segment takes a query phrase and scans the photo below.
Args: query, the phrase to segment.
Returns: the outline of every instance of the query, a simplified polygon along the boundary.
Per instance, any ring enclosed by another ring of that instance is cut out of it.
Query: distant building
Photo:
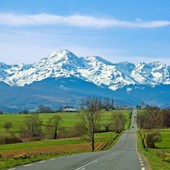
[[[77,112],[77,110],[73,108],[67,108],[63,109],[63,112]]]
[[[115,106],[115,110],[126,110],[130,109],[130,107],[126,105],[122,106]]]

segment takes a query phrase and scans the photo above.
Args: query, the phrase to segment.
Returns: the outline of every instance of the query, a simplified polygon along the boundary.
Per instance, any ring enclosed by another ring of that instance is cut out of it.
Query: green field
[[[144,149],[142,143],[141,138],[138,132],[138,135],[137,133],[138,139],[138,146],[139,152],[146,156],[146,157],[149,161],[152,168],[152,170],[169,170],[170,168],[170,128],[166,128],[168,129],[162,129],[161,128],[160,133],[162,137],[162,141],[156,143],[156,148],[152,149]]]
[[[25,125],[24,124],[23,122],[24,118],[26,115],[20,114],[2,114],[4,115],[0,115],[0,132],[3,132],[4,130],[3,126],[5,122],[12,122],[13,126],[11,129],[11,130],[15,132],[19,132],[21,126]],[[61,116],[63,124],[62,122],[62,125],[64,127],[74,127],[76,124],[80,119],[78,115],[78,113],[62,112],[58,113],[57,114],[60,115]],[[113,112],[116,113],[120,113],[120,112],[124,114],[127,118],[126,128],[128,127],[129,123],[129,116],[131,111],[129,110],[114,110],[112,111],[103,111],[102,113],[101,124],[108,123],[110,121],[111,115]],[[45,114],[38,114],[41,119],[42,119],[44,125],[45,123],[46,125],[47,120],[55,114],[56,114],[56,113],[47,113]]]
[[[1,153],[3,151],[9,150],[7,151],[14,149],[21,149],[25,148],[40,147],[47,147],[52,146],[61,145],[76,144],[89,142],[85,139],[81,138],[69,138],[67,139],[50,140],[43,141],[29,142],[18,143],[14,144],[10,144],[0,145],[0,149]],[[111,141],[115,138],[117,134],[113,132],[109,132],[105,133],[96,133],[95,136],[95,141],[98,142],[104,142]]]
[[[28,163],[41,160],[59,156],[82,152],[86,152],[91,151],[91,145],[89,140],[81,138],[66,138],[68,139],[46,140],[34,142],[25,142],[21,143],[13,144],[0,145],[0,169],[8,168],[22,164]],[[95,133],[95,150],[101,150],[110,148],[117,140],[121,136],[113,132],[107,132],[103,133]],[[19,135],[20,127],[24,125],[23,120],[26,115],[14,114],[5,114],[0,116],[0,133],[5,132],[3,126],[5,122],[12,122],[13,127],[9,130]],[[80,119],[77,113],[66,113],[62,112],[58,113],[62,118],[62,127],[73,127],[77,124]],[[101,125],[108,123],[110,123],[111,119],[111,113],[122,113],[126,116],[127,120],[126,125],[126,130],[129,126],[131,110],[115,110],[113,111],[103,111],[101,121]],[[46,124],[47,120],[51,117],[56,113],[40,114],[39,113],[39,117],[43,120],[43,124]],[[104,129],[104,126],[101,126],[101,130]]]
[[[156,143],[156,148],[159,149],[169,149],[170,151],[170,128],[166,128],[168,129],[161,129],[160,133],[162,137],[163,140],[160,142]]]
[[[75,153],[84,152],[88,152],[91,150],[91,146],[90,142],[86,139],[80,138],[69,138],[71,139],[66,139],[50,140],[46,141],[30,142],[20,143],[16,144],[0,145],[0,156],[1,154],[0,161],[0,169],[4,169],[19,165],[36,161],[39,161],[44,159],[48,159],[52,157],[67,155]],[[120,135],[116,134],[113,132],[109,132],[105,133],[99,133],[95,134],[95,150],[101,150],[110,148],[116,142]]]

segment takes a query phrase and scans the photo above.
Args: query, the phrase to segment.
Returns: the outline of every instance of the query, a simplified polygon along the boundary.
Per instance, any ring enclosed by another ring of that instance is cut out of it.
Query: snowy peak
[[[116,90],[123,87],[127,85],[143,85],[154,86],[162,84],[170,84],[170,67],[160,62],[153,62],[148,64],[142,63],[135,64],[127,62],[116,63],[112,63],[100,57],[96,56],[79,57],[74,54],[68,50],[59,50],[61,51],[56,51],[51,54],[47,57],[42,59],[38,62],[31,65],[27,65],[23,64],[19,65],[7,65],[3,63],[0,63],[0,81],[1,81],[11,86],[24,86],[32,83],[36,81],[41,81],[47,78],[73,77],[76,77],[80,79],[88,81],[100,86],[108,88],[112,90]]]
[[[49,56],[47,60],[48,61],[52,63],[57,64],[61,62],[65,63],[74,62],[78,60],[79,60],[77,56],[76,56],[71,52],[67,50],[62,50],[54,52],[50,55]]]
[[[169,78],[170,76],[170,74],[168,70],[168,66],[159,62],[153,62],[148,64],[144,63],[140,63],[136,64],[136,67],[132,72],[131,76],[140,84],[145,84],[149,85],[154,86],[158,84],[170,84]]]
[[[55,66],[56,65],[61,65],[63,64],[72,66],[76,67],[80,67],[81,64],[79,60],[80,60],[76,55],[71,52],[67,50],[59,50],[61,51],[56,51],[51,54],[47,57],[42,59],[37,63],[35,64],[38,65],[51,65]]]

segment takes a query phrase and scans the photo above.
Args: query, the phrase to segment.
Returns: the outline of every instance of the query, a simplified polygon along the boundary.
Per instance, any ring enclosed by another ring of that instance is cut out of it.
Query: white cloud
[[[99,18],[91,16],[75,15],[64,16],[48,14],[47,13],[33,14],[16,14],[4,13],[0,13],[0,25],[11,26],[17,26],[15,27],[24,26],[31,26],[52,25],[62,25],[78,27],[101,28],[117,27],[134,28],[152,28],[170,26],[170,21],[166,20],[160,20],[144,21],[140,19],[137,19],[133,21],[130,21],[106,18]]]

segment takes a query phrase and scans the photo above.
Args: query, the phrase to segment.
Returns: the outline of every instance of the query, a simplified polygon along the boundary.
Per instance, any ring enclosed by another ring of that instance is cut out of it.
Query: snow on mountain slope
[[[115,65],[99,57],[91,56],[93,57],[88,57],[84,58],[83,62],[86,67],[86,69],[83,68],[78,70],[81,74],[83,78],[84,77],[88,80],[98,85],[99,86],[106,86],[113,90],[115,90],[119,88],[121,88],[126,85],[133,84],[135,83],[131,80],[131,79],[116,68]]]
[[[170,84],[169,78],[170,76],[170,72],[169,74],[168,67],[166,65],[159,62],[154,62],[149,64],[141,63],[137,64],[135,69],[132,71],[131,76],[136,81],[140,84],[144,84],[148,85],[153,86],[160,84]]]
[[[102,57],[94,56],[83,57],[79,58],[71,52],[67,50],[61,50],[53,53],[47,57],[42,59],[38,62],[31,65],[27,65],[23,64],[19,65],[7,65],[3,63],[0,63],[0,81],[1,81],[11,86],[24,86],[27,84],[31,84],[36,81],[40,81],[49,78],[69,77],[73,76],[93,83],[99,86],[107,87],[113,90],[121,88],[127,85],[144,85],[155,86],[161,84],[170,84],[170,67],[165,64],[159,62],[155,62],[147,64],[145,63],[141,63],[135,64],[127,62],[118,63],[114,64],[101,58]]]

